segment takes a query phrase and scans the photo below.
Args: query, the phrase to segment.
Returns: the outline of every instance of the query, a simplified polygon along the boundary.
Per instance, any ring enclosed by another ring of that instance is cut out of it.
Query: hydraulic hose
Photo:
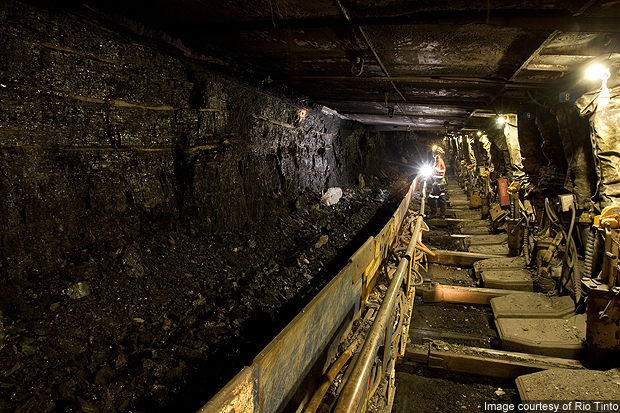
[[[570,207],[571,213],[571,220],[568,233],[567,234],[557,215],[550,205],[548,198],[545,198],[545,210],[552,224],[560,228],[560,230],[566,240],[566,252],[564,256],[563,261],[567,267],[571,271],[571,275],[562,284],[564,287],[571,279],[573,282],[573,287],[576,301],[581,295],[581,271],[576,271],[574,267],[578,256],[576,245],[572,237],[572,233],[576,218],[576,211],[573,203]]]
[[[555,212],[551,208],[550,203],[548,198],[545,198],[545,210],[551,222],[557,225],[561,225],[560,224],[559,220]]]
[[[567,261],[569,268],[573,268],[577,259],[577,251],[574,239],[572,238],[572,234],[576,218],[576,211],[574,205],[575,204],[571,204],[570,209],[572,213],[571,220],[567,237],[567,257],[570,253],[569,261]]]
[[[571,276],[573,283],[574,294],[575,298],[575,302],[578,303],[581,298],[582,291],[581,288],[581,280],[583,273],[583,267],[580,265],[574,265],[577,261],[577,251],[574,240],[572,237],[572,230],[573,232],[576,216],[576,211],[573,203],[570,207],[572,213],[571,222],[569,228],[568,238],[567,245],[567,256],[570,251],[571,256],[568,265],[572,272]]]
[[[424,282],[424,280],[422,276],[417,270],[413,269],[412,270],[413,274],[414,272],[415,277],[413,282],[413,286],[418,287],[422,286]]]
[[[384,374],[384,369],[382,363],[380,359],[372,372],[371,377],[373,377],[372,381],[369,386],[368,401],[373,396],[378,388],[382,378]]]
[[[582,275],[586,278],[592,278],[593,262],[594,258],[595,246],[597,234],[595,229],[591,227],[588,234],[585,251],[584,274]]]
[[[582,295],[582,289],[581,282],[583,275],[583,266],[581,262],[577,262],[575,266],[572,270],[572,276],[574,289],[575,301],[576,305],[580,302]]]
[[[576,217],[576,211],[573,204],[570,208],[572,213],[570,226],[569,227],[569,233],[567,234],[564,229],[558,217],[551,207],[548,198],[545,198],[545,207],[547,214],[550,219],[552,224],[554,224],[559,227],[564,236],[567,241],[567,252],[565,256],[565,262],[569,268],[573,268],[577,258],[577,251],[576,246],[572,237],[572,232],[574,225]]]
[[[324,376],[323,380],[306,407],[303,413],[315,413],[319,407],[322,400],[332,383],[342,368],[353,355],[355,348],[359,343],[358,339],[350,344],[348,348],[344,351]]]
[[[530,230],[529,225],[529,223],[526,219],[525,223],[524,230],[523,238],[524,236],[523,245],[523,250],[526,263],[528,266],[531,260],[531,259],[529,247],[529,234]]]

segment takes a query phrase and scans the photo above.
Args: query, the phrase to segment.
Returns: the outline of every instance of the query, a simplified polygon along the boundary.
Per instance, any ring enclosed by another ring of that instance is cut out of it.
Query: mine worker
[[[445,192],[447,185],[446,179],[445,178],[446,166],[442,156],[446,152],[440,147],[434,144],[433,149],[434,164],[433,167],[432,186],[429,195],[429,204],[431,212],[430,215],[431,218],[438,216],[440,218],[445,218],[446,206],[446,199]],[[439,215],[437,213],[439,209]]]

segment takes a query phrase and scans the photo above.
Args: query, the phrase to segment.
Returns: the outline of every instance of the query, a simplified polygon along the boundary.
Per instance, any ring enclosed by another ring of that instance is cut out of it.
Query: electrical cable
[[[563,261],[571,273],[569,277],[562,283],[562,287],[566,287],[568,281],[572,280],[575,296],[576,298],[578,292],[581,296],[580,286],[576,285],[581,282],[576,280],[579,274],[575,274],[575,265],[577,261],[578,252],[577,251],[576,245],[572,237],[572,233],[576,218],[576,211],[573,203],[570,207],[571,213],[571,220],[568,233],[566,232],[557,215],[550,205],[549,199],[545,197],[545,209],[552,224],[559,227],[560,231],[566,240],[566,252],[563,258]]]
[[[377,364],[373,370],[375,372],[374,377],[369,387],[370,390],[368,394],[368,401],[372,397],[378,388],[380,383],[381,383],[381,379],[383,375],[383,364],[380,359]],[[371,377],[373,376],[371,372]]]
[[[418,287],[423,285],[424,281],[424,280],[421,274],[415,269],[412,270],[412,271],[415,275],[414,281],[412,283],[413,286]],[[419,282],[418,280],[419,278]]]
[[[570,254],[570,261],[568,261],[569,268],[573,268],[577,259],[577,250],[574,239],[572,238],[572,234],[576,218],[576,211],[574,205],[575,204],[571,204],[570,209],[572,213],[569,228],[567,239],[567,254]]]
[[[360,68],[358,73],[357,74],[354,70],[355,68],[355,64],[352,64],[351,69],[351,71],[352,75],[357,77],[361,75],[363,71],[364,67],[364,59],[362,58],[358,58],[360,62]]]
[[[586,244],[585,253],[585,260],[584,277],[588,278],[592,278],[592,274],[594,265],[594,261],[595,249],[598,235],[596,234],[597,229],[590,227]]]
[[[529,219],[526,213],[522,210],[522,214],[525,220],[524,224],[523,243],[523,251],[526,263],[526,265],[529,265],[530,261],[531,261],[529,237],[530,230],[529,223]]]
[[[399,295],[399,299],[397,302],[400,313],[400,315],[397,322],[395,328],[394,326],[394,331],[392,334],[392,345],[398,338],[398,334],[394,334],[394,333],[399,331],[402,327],[404,322],[405,312],[406,311],[403,311],[405,307],[405,302],[406,298],[403,292],[401,291]]]

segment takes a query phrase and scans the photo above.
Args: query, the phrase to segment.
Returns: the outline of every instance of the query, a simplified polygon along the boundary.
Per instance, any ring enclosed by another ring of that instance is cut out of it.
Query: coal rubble
[[[173,230],[142,235],[119,247],[92,244],[61,264],[54,274],[29,274],[27,281],[2,281],[0,299],[4,301],[0,318],[0,411],[29,412],[140,412],[179,411],[196,411],[261,350],[281,329],[346,263],[346,259],[369,236],[362,231],[386,202],[385,190],[361,191],[345,190],[339,202],[331,206],[321,205],[319,197],[287,215],[271,215],[239,232],[206,237]],[[407,186],[408,182],[400,179],[398,186]]]

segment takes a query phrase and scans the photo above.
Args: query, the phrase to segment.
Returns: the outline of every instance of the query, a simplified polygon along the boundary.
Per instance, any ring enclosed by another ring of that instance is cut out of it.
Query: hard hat
[[[445,153],[443,149],[441,147],[437,146],[433,146],[433,151],[440,154],[444,154]]]

